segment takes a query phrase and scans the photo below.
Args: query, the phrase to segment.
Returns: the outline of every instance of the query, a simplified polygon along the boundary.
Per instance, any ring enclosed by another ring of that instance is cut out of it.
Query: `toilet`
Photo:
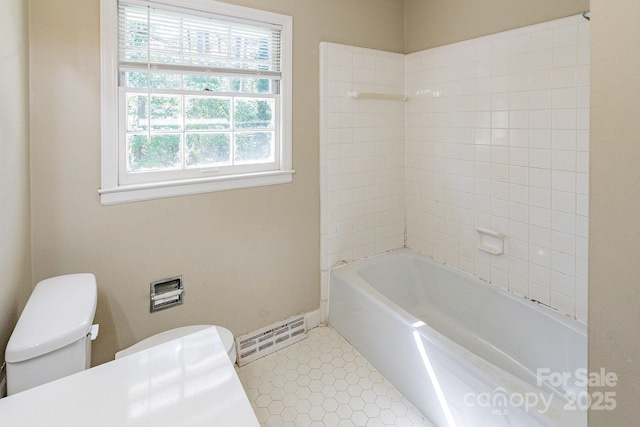
[[[92,325],[96,309],[97,299],[97,288],[95,275],[87,273],[81,273],[54,277],[39,282],[34,289],[25,307],[7,344],[5,355],[7,379],[7,391],[9,395],[88,369],[91,361],[91,341],[98,336],[98,325]]]
[[[233,334],[227,329],[219,326],[207,325],[192,325],[190,326],[180,327],[162,332],[147,338],[127,348],[116,353],[115,358],[117,359],[139,352],[164,343],[184,337],[210,327],[215,327],[230,360],[232,364],[235,363],[237,354]]]

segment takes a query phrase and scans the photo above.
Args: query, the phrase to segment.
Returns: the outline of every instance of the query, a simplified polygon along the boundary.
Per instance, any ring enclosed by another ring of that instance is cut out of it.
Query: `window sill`
[[[284,171],[273,171],[239,175],[186,180],[158,182],[145,184],[125,185],[99,189],[102,205],[107,205],[147,200],[228,190],[288,183],[292,181],[292,176],[295,172],[293,169]]]

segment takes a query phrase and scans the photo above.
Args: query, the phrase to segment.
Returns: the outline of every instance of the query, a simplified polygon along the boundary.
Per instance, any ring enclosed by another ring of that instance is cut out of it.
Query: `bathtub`
[[[335,268],[330,273],[328,323],[357,350],[436,426],[586,426],[586,398],[587,337],[585,325],[544,306],[515,295],[407,249],[401,249]]]

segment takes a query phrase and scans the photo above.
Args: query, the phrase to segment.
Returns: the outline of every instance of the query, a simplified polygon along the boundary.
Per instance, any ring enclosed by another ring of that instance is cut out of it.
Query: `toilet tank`
[[[8,393],[10,395],[89,368],[91,356],[91,340],[97,336],[97,325],[92,326],[97,302],[97,288],[95,275],[86,273],[80,273],[54,277],[39,282],[34,289],[20,317],[7,345],[5,353]]]

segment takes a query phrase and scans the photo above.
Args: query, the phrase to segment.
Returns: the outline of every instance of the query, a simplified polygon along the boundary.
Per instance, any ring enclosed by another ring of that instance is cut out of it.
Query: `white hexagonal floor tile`
[[[330,327],[318,327],[309,331],[308,338],[255,361],[242,367],[236,367],[239,377],[262,426],[316,426],[406,426],[411,427],[432,426],[400,393],[355,350]]]

